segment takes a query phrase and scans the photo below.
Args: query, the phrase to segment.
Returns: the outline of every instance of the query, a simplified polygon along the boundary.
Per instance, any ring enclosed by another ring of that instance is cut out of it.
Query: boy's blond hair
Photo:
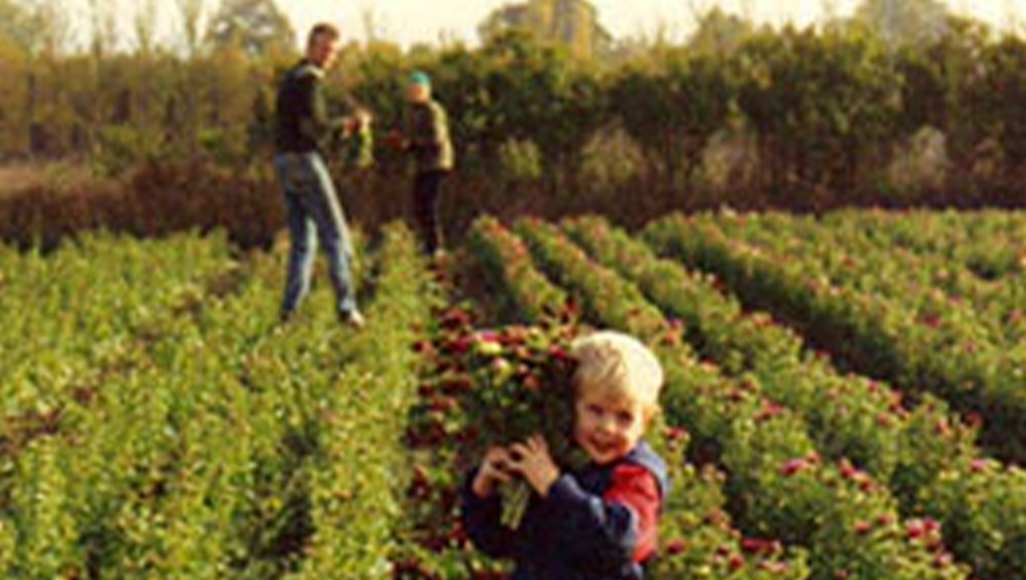
[[[576,396],[586,393],[596,393],[640,402],[650,414],[658,408],[658,397],[664,380],[662,367],[653,352],[638,340],[623,333],[612,331],[598,331],[577,340],[571,345],[570,356],[578,363],[572,379]]]

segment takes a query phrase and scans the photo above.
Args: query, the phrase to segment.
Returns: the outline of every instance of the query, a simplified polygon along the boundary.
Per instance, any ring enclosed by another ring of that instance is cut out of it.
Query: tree
[[[140,7],[133,20],[133,27],[136,41],[139,52],[143,54],[147,54],[151,53],[155,46],[155,42],[157,23],[157,0],[142,0],[142,6]]]
[[[759,142],[763,189],[777,194],[815,191],[832,194],[850,193],[864,182],[872,183],[873,173],[861,171],[874,166],[867,164],[893,137],[901,109],[901,82],[877,36],[855,28],[849,31],[831,31],[820,36],[811,29],[800,31],[789,26],[778,33],[762,32],[751,37],[735,56],[734,72],[738,80],[738,105],[755,131]]]
[[[650,66],[636,66],[623,71],[611,89],[612,101],[627,133],[641,148],[671,191],[676,185],[678,175],[682,175],[686,181],[691,181],[700,162],[701,155],[713,135],[727,123],[733,97],[723,58],[713,54],[695,54],[685,49],[679,49],[665,55],[660,63]]]
[[[538,147],[544,174],[554,179],[572,180],[583,159],[584,147],[597,129],[606,123],[605,107],[598,83],[590,69],[583,69],[584,63],[574,61],[568,53],[549,43],[539,42],[529,34],[518,30],[512,30],[491,39],[480,51],[487,64],[484,80],[490,114],[488,124],[494,135],[502,136],[502,142],[509,140],[532,142]]]
[[[91,46],[94,57],[99,61],[111,52],[115,44],[117,27],[116,22],[117,7],[113,0],[89,0],[92,20],[92,42]]]
[[[989,47],[984,55],[978,82],[970,86],[970,95],[979,105],[978,117],[987,129],[987,135],[997,138],[1004,160],[1005,179],[1012,179],[1026,171],[1026,40],[1009,34],[996,44]]]
[[[856,22],[867,26],[878,33],[889,46],[918,45],[932,41],[946,34],[949,14],[944,4],[938,0],[864,0],[863,4],[857,9],[854,17]]]
[[[0,151],[5,154],[26,152],[28,148],[28,124],[26,119],[25,110],[27,84],[25,80],[27,76],[28,64],[25,48],[5,34],[0,34],[0,77],[15,80],[8,83],[4,90],[0,92]]]
[[[986,58],[988,33],[983,24],[972,20],[950,17],[948,22],[946,35],[926,44],[902,47],[896,55],[896,65],[902,77],[902,113],[898,130],[905,136],[911,136],[924,127],[932,127],[944,133],[949,154],[956,166],[961,166],[968,172],[975,150],[985,138],[984,124],[991,114],[990,88],[980,83],[982,74],[990,71]]]
[[[33,36],[32,13],[24,8],[23,4],[17,4],[11,0],[0,0],[0,38],[7,44],[12,44],[16,47],[28,52],[33,44]]]
[[[176,0],[181,16],[182,35],[185,53],[189,57],[194,57],[199,48],[200,40],[200,24],[203,14],[204,8],[204,4],[203,0]]]
[[[10,47],[14,47],[27,54],[36,55],[43,53],[53,55],[65,48],[69,37],[69,24],[66,10],[61,4],[61,0],[33,0],[25,3],[13,0],[0,0],[0,40]]]
[[[285,14],[281,11],[273,0],[225,0],[220,9],[214,17],[207,32],[207,39],[215,49],[238,45],[248,57],[260,57],[294,51],[297,37],[293,27]]]
[[[697,16],[697,25],[695,30],[688,41],[688,46],[696,53],[712,55],[728,55],[733,53],[753,30],[752,24],[741,17],[725,12],[720,7],[716,7]]]

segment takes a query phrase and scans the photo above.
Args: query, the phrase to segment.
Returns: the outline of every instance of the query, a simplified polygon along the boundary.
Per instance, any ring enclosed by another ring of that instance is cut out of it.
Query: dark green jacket
[[[276,103],[275,127],[276,145],[278,153],[307,153],[315,151],[325,153],[330,138],[341,131],[344,122],[343,118],[329,118],[321,84],[324,76],[324,70],[305,59],[286,72],[279,86]],[[351,108],[351,103],[345,103]]]
[[[406,113],[406,135],[409,140],[409,149],[415,157],[417,172],[442,171],[452,170],[454,163],[454,154],[449,129],[446,111],[437,101],[431,100],[424,103],[409,103]]]

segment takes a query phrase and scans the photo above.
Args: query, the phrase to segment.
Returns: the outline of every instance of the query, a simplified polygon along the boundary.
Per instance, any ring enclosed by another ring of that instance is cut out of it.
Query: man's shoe
[[[357,310],[353,310],[349,312],[341,314],[340,317],[341,322],[355,329],[361,329],[366,325],[366,321],[363,315]]]

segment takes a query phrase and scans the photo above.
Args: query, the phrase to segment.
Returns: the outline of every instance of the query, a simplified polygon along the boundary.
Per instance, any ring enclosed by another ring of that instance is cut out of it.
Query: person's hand
[[[552,458],[545,440],[541,435],[534,435],[525,441],[510,446],[509,453],[511,457],[510,471],[524,478],[541,497],[547,497],[550,487],[559,477],[560,473],[559,469]]]
[[[392,130],[383,137],[382,140],[385,144],[393,149],[402,151],[408,147],[408,142],[399,130]]]
[[[488,449],[483,458],[478,471],[472,484],[472,492],[479,497],[486,498],[494,494],[496,485],[510,481],[512,477],[510,466],[513,459],[509,451],[503,447],[496,446]]]

